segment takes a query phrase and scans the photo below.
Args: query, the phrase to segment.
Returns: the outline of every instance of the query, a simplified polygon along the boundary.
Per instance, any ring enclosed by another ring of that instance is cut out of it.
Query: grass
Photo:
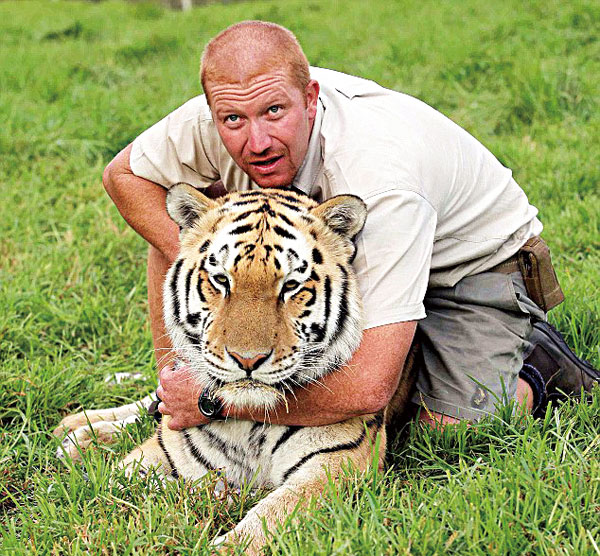
[[[153,429],[150,419],[130,428],[118,444],[89,451],[81,464],[60,464],[54,457],[56,443],[49,433],[63,415],[79,408],[105,407],[134,399],[156,382],[145,305],[145,243],[126,227],[99,182],[103,166],[140,132],[199,91],[197,72],[199,54],[205,41],[229,23],[250,18],[271,19],[296,31],[312,63],[364,76],[423,99],[469,130],[509,166],[541,214],[567,299],[551,316],[579,354],[600,367],[600,113],[598,109],[600,46],[594,24],[600,17],[598,3],[545,1],[493,3],[474,1],[344,1],[342,17],[338,3],[291,0],[285,3],[249,2],[205,6],[182,15],[151,4],[9,1],[0,3],[0,192],[0,553],[95,554],[207,553],[210,538],[234,524],[259,496],[246,491],[229,504],[211,494],[214,479],[195,485],[176,482],[164,486],[120,477],[113,464]],[[443,432],[411,430],[407,442],[392,447],[391,467],[384,475],[347,473],[347,481],[331,486],[322,506],[300,516],[297,524],[274,533],[272,551],[279,554],[600,554],[600,395],[589,405],[566,406],[538,421],[512,417],[508,409],[503,420]],[[146,379],[110,385],[103,380],[114,372],[139,370]]]

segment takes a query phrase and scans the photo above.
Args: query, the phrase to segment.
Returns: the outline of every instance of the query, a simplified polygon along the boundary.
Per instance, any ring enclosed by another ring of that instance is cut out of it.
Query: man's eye
[[[231,114],[225,117],[225,122],[228,122],[235,123],[239,121],[239,116],[234,114]]]
[[[281,106],[277,105],[276,105],[269,107],[268,111],[272,114],[276,114],[281,111]]]

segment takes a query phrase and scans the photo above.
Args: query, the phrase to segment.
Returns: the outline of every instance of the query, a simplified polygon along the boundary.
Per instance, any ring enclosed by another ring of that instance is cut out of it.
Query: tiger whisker
[[[283,388],[287,390],[293,397],[296,402],[298,402],[297,397],[294,391],[294,388],[285,383],[283,384]],[[299,386],[299,384],[295,381],[291,380],[293,383]]]

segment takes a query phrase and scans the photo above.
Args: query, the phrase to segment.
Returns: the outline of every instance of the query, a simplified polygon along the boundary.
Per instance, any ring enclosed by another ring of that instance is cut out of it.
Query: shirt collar
[[[321,140],[321,128],[324,111],[324,106],[320,97],[317,104],[317,110],[309,142],[307,153],[303,162],[293,182],[293,186],[309,196],[311,190],[323,166],[323,162]]]

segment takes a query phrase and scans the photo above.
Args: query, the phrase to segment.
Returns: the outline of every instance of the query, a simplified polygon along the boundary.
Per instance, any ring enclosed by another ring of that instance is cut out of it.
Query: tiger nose
[[[267,353],[258,353],[252,356],[246,357],[234,351],[229,351],[226,347],[226,350],[230,357],[232,357],[240,368],[246,371],[247,376],[250,377],[251,373],[255,370],[271,356],[272,350]]]

